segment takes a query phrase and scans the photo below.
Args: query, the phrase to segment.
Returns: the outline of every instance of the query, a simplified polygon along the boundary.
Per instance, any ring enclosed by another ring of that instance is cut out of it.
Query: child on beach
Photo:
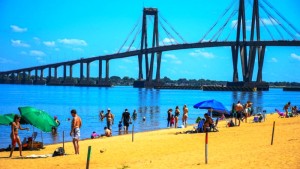
[[[120,133],[122,129],[122,121],[119,121],[118,127],[119,131]]]
[[[91,135],[91,139],[93,139],[99,137],[99,136],[94,130],[93,133]]]
[[[175,123],[175,117],[172,113],[170,121],[170,127],[174,127],[173,126]]]

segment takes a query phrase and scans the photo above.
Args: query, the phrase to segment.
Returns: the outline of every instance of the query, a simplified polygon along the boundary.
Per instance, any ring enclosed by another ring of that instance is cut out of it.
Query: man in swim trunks
[[[238,126],[240,126],[240,122],[242,117],[243,110],[244,112],[243,106],[240,102],[239,100],[238,102],[235,106],[235,110],[237,114],[238,124]]]
[[[73,143],[75,151],[75,154],[79,154],[79,146],[80,132],[80,128],[82,124],[81,118],[77,115],[77,113],[75,109],[73,109],[72,111],[71,109],[71,114],[73,118],[71,125],[70,137],[71,135],[73,138]]]
[[[124,128],[125,132],[125,134],[129,134],[128,133],[129,124],[131,123],[131,119],[130,114],[128,111],[128,109],[125,109],[125,110],[122,115],[122,120],[120,121],[123,121]]]
[[[107,112],[102,119],[105,118],[107,119],[107,128],[111,130],[111,126],[113,125],[114,120],[114,116],[111,112],[110,107],[109,109],[108,107]]]

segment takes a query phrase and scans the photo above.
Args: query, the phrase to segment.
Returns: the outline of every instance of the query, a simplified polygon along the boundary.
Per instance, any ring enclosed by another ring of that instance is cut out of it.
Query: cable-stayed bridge
[[[137,80],[135,84],[136,87],[152,87],[156,85],[160,85],[160,74],[162,53],[168,51],[186,49],[216,47],[230,47],[232,55],[230,59],[232,59],[233,70],[232,82],[236,83],[240,81],[244,83],[258,85],[263,83],[262,73],[266,48],[269,46],[300,46],[300,41],[296,38],[300,33],[295,27],[266,0],[233,0],[217,20],[204,35],[200,38],[198,42],[186,42],[182,36],[172,27],[166,19],[159,15],[157,8],[144,8],[143,13],[142,22],[135,25],[117,53],[113,54],[80,59],[25,68],[0,72],[0,83],[27,84],[69,85],[90,86],[110,86],[109,75],[109,62],[110,60],[136,56],[138,61],[139,68]],[[97,81],[91,80],[90,75],[90,64],[97,61],[99,64]],[[78,81],[74,80],[73,73],[73,66],[78,64],[80,65]],[[247,9],[251,9],[251,19],[246,19],[246,15]],[[62,68],[63,72],[63,76],[58,78],[58,68]],[[257,74],[255,79],[254,72],[255,63],[257,63]],[[240,62],[242,72],[238,72],[238,62]],[[273,31],[267,25],[273,25]],[[154,70],[156,71],[155,78],[153,74]],[[161,37],[166,37],[167,42]],[[103,71],[103,61],[105,66]],[[86,69],[84,75],[84,66]]]

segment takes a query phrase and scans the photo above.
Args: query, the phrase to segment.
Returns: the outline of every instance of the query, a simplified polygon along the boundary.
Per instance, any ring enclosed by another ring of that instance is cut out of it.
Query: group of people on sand
[[[232,109],[233,117],[238,120],[238,125],[236,126],[240,126],[240,123],[241,121],[247,123],[247,118],[251,116],[252,116],[253,112],[252,104],[254,104],[250,101],[247,101],[246,104],[243,105],[239,100],[235,105],[234,103]]]
[[[283,108],[285,112],[285,117],[287,118],[291,117],[298,116],[298,115],[300,112],[298,110],[297,106],[291,106],[291,102],[289,100],[289,102],[285,104]],[[289,113],[289,108],[291,111],[291,113]]]
[[[167,127],[169,128],[174,126],[174,128],[178,128],[178,121],[180,114],[180,110],[178,106],[176,106],[175,111],[174,115],[173,113],[172,115],[173,109],[168,109],[167,114]],[[182,123],[185,128],[187,125],[188,113],[188,109],[186,105],[184,105],[183,108]]]

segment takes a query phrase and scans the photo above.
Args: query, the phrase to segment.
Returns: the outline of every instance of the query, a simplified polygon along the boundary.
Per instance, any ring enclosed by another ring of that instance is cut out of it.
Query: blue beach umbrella
[[[200,102],[194,105],[193,107],[197,109],[206,109],[210,110],[211,116],[212,118],[212,113],[213,111],[226,114],[230,114],[229,112],[224,105],[220,102],[213,99],[212,100],[208,100]]]

